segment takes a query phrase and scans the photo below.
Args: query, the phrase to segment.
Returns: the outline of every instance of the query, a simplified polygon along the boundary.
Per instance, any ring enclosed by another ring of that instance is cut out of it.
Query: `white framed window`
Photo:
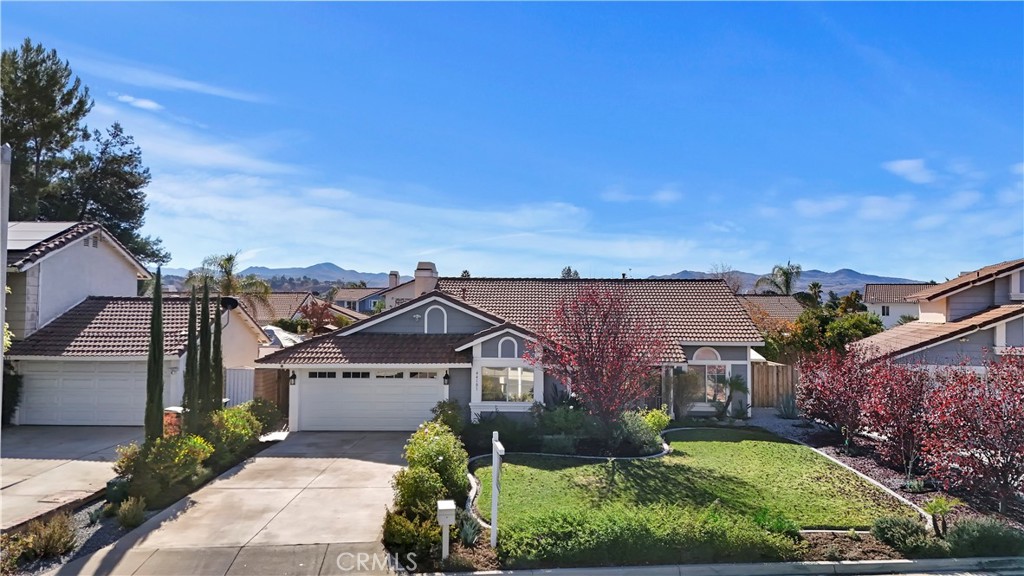
[[[481,367],[481,400],[487,402],[534,402],[534,373],[532,367],[485,367]]]
[[[366,379],[370,378],[370,372],[366,371],[366,372],[347,371],[342,373],[342,378],[351,379]]]
[[[424,315],[424,334],[447,334],[447,312],[442,306],[435,305],[428,308]]]
[[[514,337],[509,336],[505,336],[498,342],[498,357],[503,358],[519,358],[518,349],[518,344]]]
[[[312,379],[331,379],[336,378],[336,372],[332,371],[318,371],[314,372],[310,372],[309,377]]]
[[[383,370],[375,372],[375,377],[379,379],[400,379],[404,378],[404,371],[389,371]]]
[[[688,367],[688,377],[692,379],[698,393],[697,402],[724,402],[728,391],[726,385],[728,370],[726,364],[721,361],[721,357],[716,349],[709,347],[701,347],[695,351]]]

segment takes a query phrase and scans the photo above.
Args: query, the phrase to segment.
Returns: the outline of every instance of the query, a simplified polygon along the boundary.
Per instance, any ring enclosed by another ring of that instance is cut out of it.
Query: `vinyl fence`
[[[254,399],[255,368],[226,368],[224,397],[228,398],[227,406],[235,406]]]
[[[795,395],[798,378],[798,372],[795,366],[788,365],[771,362],[755,362],[751,364],[752,376],[752,407],[776,407],[783,396],[790,395]]]

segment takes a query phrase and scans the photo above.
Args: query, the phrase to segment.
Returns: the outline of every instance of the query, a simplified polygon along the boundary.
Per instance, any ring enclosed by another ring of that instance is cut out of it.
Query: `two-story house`
[[[8,282],[13,290],[6,307],[15,341],[5,359],[22,379],[21,399],[14,419],[17,424],[106,425],[143,425],[151,298],[138,296],[138,281],[151,278],[150,272],[98,223],[62,222],[14,222],[9,225]],[[165,405],[180,405],[183,389],[184,344],[189,299],[170,297],[164,299]],[[252,317],[239,306],[222,314],[224,362],[226,367],[253,366],[261,343],[269,341]]]
[[[891,328],[899,323],[903,316],[918,318],[920,312],[918,302],[907,298],[931,285],[926,283],[869,283],[865,285],[863,301],[867,307],[867,311],[875,314],[880,317],[886,330]]]
[[[897,326],[857,342],[853,346],[862,349],[869,358],[889,356],[903,362],[917,362],[931,366],[958,364],[963,361],[976,366],[982,365],[986,354],[1003,354],[1010,348],[1024,347],[1024,258],[995,264],[964,274],[942,284],[929,285],[907,296],[906,300],[917,303],[920,309],[920,320]]]

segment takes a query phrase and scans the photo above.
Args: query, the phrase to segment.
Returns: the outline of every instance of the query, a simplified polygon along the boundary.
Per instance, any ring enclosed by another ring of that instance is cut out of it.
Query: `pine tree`
[[[161,289],[155,289],[153,295],[150,328],[150,335],[147,372],[147,393],[145,417],[145,436],[147,444],[161,438],[163,432],[163,398],[164,386],[163,375],[164,353],[163,348],[164,344],[162,310],[162,293]],[[155,286],[161,286],[161,271],[158,266],[155,277]]]
[[[215,407],[211,405],[212,372],[211,359],[210,299],[209,283],[204,283],[200,311],[198,369],[199,422],[205,423],[209,414]]]
[[[223,311],[218,300],[213,329],[212,360],[212,381],[211,392],[212,410],[218,410],[223,406],[224,386],[224,376],[222,342],[222,323],[221,318]]]
[[[184,428],[188,433],[198,433],[199,400],[198,391],[198,358],[196,312],[196,288],[192,287],[188,320],[186,352],[186,364],[184,372],[184,395],[183,399],[184,417]]]

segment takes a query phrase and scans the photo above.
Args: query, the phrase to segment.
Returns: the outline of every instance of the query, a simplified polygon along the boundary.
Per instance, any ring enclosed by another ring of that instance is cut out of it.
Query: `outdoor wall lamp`
[[[288,379],[290,385],[294,386],[296,383],[297,376],[295,371],[291,371],[290,375]]]
[[[418,322],[422,317],[422,315],[420,314],[415,314],[412,316],[414,320]]]
[[[443,377],[443,383],[445,387],[449,386],[450,382],[450,376],[448,371],[446,369],[446,371]]]

